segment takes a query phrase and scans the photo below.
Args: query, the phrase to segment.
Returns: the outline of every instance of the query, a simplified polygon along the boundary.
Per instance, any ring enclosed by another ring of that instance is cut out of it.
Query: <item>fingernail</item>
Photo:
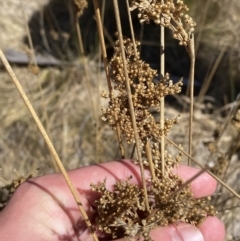
[[[193,226],[189,225],[180,225],[178,226],[176,225],[174,230],[172,230],[171,235],[172,241],[204,241],[203,235],[202,234],[199,229]]]

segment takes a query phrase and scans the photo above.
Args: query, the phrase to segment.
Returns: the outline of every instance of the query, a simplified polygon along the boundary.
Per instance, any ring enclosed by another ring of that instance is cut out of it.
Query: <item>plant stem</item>
[[[126,0],[127,11],[128,15],[130,28],[132,40],[134,48],[135,55],[137,54],[137,50],[136,43],[135,39],[133,26],[132,21],[130,10],[129,5],[129,0]]]
[[[83,61],[83,66],[86,77],[87,90],[88,90],[90,96],[90,100],[91,108],[93,112],[94,117],[96,122],[98,121],[96,108],[95,107],[93,100],[93,92],[91,87],[89,71],[88,70],[86,58],[85,56],[83,44],[81,30],[79,22],[79,20],[76,15],[75,18],[75,26],[77,33],[78,43],[80,51],[81,57],[82,63]]]
[[[145,146],[145,150],[146,152],[147,158],[149,165],[150,172],[153,180],[156,180],[155,169],[154,171],[154,166],[152,158],[151,144],[150,146],[149,140],[146,140]]]
[[[224,55],[227,48],[227,45],[223,46],[222,46],[221,50],[218,55],[217,58],[214,63],[213,67],[212,67],[210,72],[207,76],[203,83],[197,99],[197,102],[202,102],[203,98],[205,95],[209,87],[214,75],[216,72],[217,68],[218,68],[221,61]]]
[[[89,94],[90,104],[90,106],[92,110],[94,119],[95,119],[95,160],[98,164],[99,160],[99,149],[98,145],[99,127],[99,121],[98,114],[95,103],[94,102],[94,97],[90,79],[89,69],[88,69],[86,57],[84,52],[84,48],[83,43],[81,30],[78,17],[76,13],[75,20],[75,26],[77,31],[77,35],[79,47],[80,49],[81,59],[83,63],[83,66],[86,78],[86,81],[84,81],[84,84],[86,84],[86,87]],[[98,94],[98,98],[100,97]]]
[[[129,81],[128,73],[127,69],[126,56],[125,56],[123,40],[121,25],[118,4],[117,0],[113,0],[115,14],[117,27],[121,52],[123,64],[124,73],[125,77],[127,91],[129,106],[131,115],[132,123],[134,131],[137,154],[139,161],[141,176],[143,187],[145,199],[145,203],[146,209],[149,213],[150,211],[148,197],[147,192],[146,181],[144,171],[143,162],[141,153],[141,149],[140,145],[139,138],[136,121],[133,103],[132,98],[131,89]]]
[[[203,169],[202,169],[198,172],[192,177],[185,182],[176,190],[170,194],[167,198],[167,200],[170,200],[178,193],[189,184],[198,177],[202,174],[208,170],[205,168]]]
[[[46,121],[46,128],[50,136],[51,136],[49,124],[49,120],[48,115],[46,109],[45,103],[43,99],[43,92],[42,85],[39,78],[39,68],[37,64],[35,52],[33,45],[32,39],[30,31],[26,14],[26,12],[22,3],[21,2],[21,7],[23,12],[24,18],[25,27],[27,34],[28,43],[30,48],[30,59],[29,64],[30,66],[33,65],[37,71],[36,72],[37,80],[39,88],[41,95],[41,99],[43,107],[42,106],[43,110],[44,117]],[[59,172],[59,170],[51,155],[51,160],[54,167],[55,172]]]
[[[107,80],[108,88],[110,95],[111,97],[112,95],[112,87],[109,72],[108,62],[106,48],[103,32],[103,28],[102,21],[101,17],[99,4],[98,0],[93,0],[95,12],[96,19],[98,31],[101,47],[102,54],[105,71]],[[116,125],[116,129],[119,146],[122,160],[123,159],[125,158],[125,154],[122,142],[120,127],[118,123],[118,118],[119,117],[115,116]]]
[[[164,122],[164,111],[165,101],[164,97],[161,97],[160,102],[160,128],[163,130],[162,135],[160,139],[161,143],[160,145],[161,155],[161,169],[163,177],[165,176],[165,145]],[[165,75],[165,36],[164,27],[162,26],[160,26],[160,77],[162,81]],[[164,21],[162,17],[160,21]],[[163,4],[163,1],[162,2]]]
[[[193,113],[194,95],[194,80],[195,62],[195,58],[194,39],[194,34],[192,34],[190,38],[188,46],[188,50],[191,62],[189,79],[190,83],[190,101],[189,120],[189,124],[188,149],[188,153],[190,157],[192,154],[192,136],[193,118]],[[191,159],[189,158],[188,158],[188,164],[190,167],[191,163]]]
[[[180,148],[179,147],[179,146],[169,139],[170,138],[165,137],[165,140],[169,141],[168,142],[179,150],[190,159],[196,164],[200,167],[206,172],[210,175],[216,180],[229,191],[235,196],[239,199],[240,199],[240,194],[239,194],[236,192],[230,187],[219,178],[210,171],[209,172],[206,168],[193,158],[187,153]],[[201,171],[203,170],[199,171],[199,172],[203,172]],[[194,180],[196,178],[195,176]],[[193,181],[192,179],[191,181]]]

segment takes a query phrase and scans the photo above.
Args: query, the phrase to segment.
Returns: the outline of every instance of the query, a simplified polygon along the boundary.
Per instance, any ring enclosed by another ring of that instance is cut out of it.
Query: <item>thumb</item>
[[[189,224],[181,223],[177,223],[172,225],[164,227],[159,227],[151,231],[150,236],[152,240],[156,240],[173,241],[204,241],[204,238],[200,230],[196,227]],[[118,241],[122,241],[125,239],[118,239],[120,240],[115,240]],[[144,239],[142,238],[139,240],[141,241]]]
[[[168,233],[170,234],[171,239],[168,240],[175,241],[204,241],[204,238],[201,232],[197,227],[187,224],[175,224],[171,230],[171,232],[169,229]]]

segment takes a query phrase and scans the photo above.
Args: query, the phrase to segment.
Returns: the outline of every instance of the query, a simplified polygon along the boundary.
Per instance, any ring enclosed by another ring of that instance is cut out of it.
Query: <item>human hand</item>
[[[21,185],[16,191],[6,207],[0,214],[0,240],[13,241],[87,241],[92,240],[85,223],[62,175],[60,174],[54,174],[31,179]],[[126,160],[106,163],[82,168],[74,170],[68,172],[71,180],[79,193],[80,199],[90,219],[94,219],[94,201],[99,197],[98,193],[91,191],[90,187],[90,183],[95,183],[102,182],[106,177],[106,185],[108,189],[111,189],[116,180],[126,179],[131,175],[133,177],[130,182],[140,183],[139,167]],[[151,232],[151,236],[153,240],[175,241],[224,241],[225,231],[223,223],[217,217],[208,217],[198,228],[189,224],[181,223],[170,225],[166,227],[159,227]],[[206,173],[204,173],[192,182],[191,187],[194,197],[201,197],[213,194],[216,188],[216,181]],[[177,174],[185,179],[188,179],[198,172],[198,169],[180,165],[176,170]]]

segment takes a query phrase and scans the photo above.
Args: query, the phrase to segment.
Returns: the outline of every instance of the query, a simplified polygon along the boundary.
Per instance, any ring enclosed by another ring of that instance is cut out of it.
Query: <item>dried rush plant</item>
[[[164,27],[173,30],[173,37],[180,41],[180,45],[184,45],[190,54],[192,64],[190,74],[193,78],[194,60],[193,34],[195,23],[187,14],[188,8],[182,1],[169,0],[165,1],[135,0],[126,1],[132,33],[132,39],[123,38],[117,0],[113,0],[117,26],[118,31],[116,35],[117,39],[115,43],[113,56],[108,64],[98,0],[94,0],[95,10],[109,90],[109,92],[103,91],[102,97],[110,100],[108,106],[102,109],[102,119],[107,122],[117,133],[122,156],[124,156],[122,141],[123,137],[129,145],[135,144],[137,155],[137,160],[133,160],[140,168],[142,183],[142,188],[131,183],[131,176],[126,180],[117,181],[112,192],[106,189],[106,180],[99,184],[91,184],[93,190],[101,193],[101,197],[97,202],[97,226],[99,230],[112,235],[113,239],[123,237],[136,239],[143,237],[146,241],[151,239],[149,235],[150,231],[157,226],[170,224],[179,221],[190,223],[194,225],[200,224],[205,218],[216,214],[214,207],[209,204],[209,198],[194,199],[189,184],[183,186],[184,180],[173,173],[173,168],[177,166],[181,159],[182,154],[181,147],[178,155],[174,157],[168,152],[164,140],[173,125],[178,123],[178,117],[171,119],[164,118],[164,96],[177,94],[181,91],[182,79],[174,84],[168,73],[164,73],[164,53],[161,57],[161,78],[159,82],[152,82],[157,75],[157,71],[151,68],[148,64],[141,60],[137,47],[140,43],[135,41],[131,19],[130,11],[138,8],[140,23],[152,20],[161,27],[161,46],[164,51]],[[156,120],[150,112],[151,107],[159,113],[160,119]],[[145,178],[144,169],[149,169],[150,178]],[[190,93],[194,93],[192,87]],[[192,117],[190,113],[190,122]]]
[[[96,229],[112,235],[112,238],[126,237],[128,239],[137,239],[142,237],[146,240],[151,240],[149,234],[152,229],[160,225],[165,225],[179,221],[198,225],[208,216],[217,214],[213,207],[209,203],[209,198],[203,198],[197,199],[193,197],[189,185],[192,180],[206,170],[205,168],[194,177],[186,182],[173,172],[173,168],[177,166],[183,154],[196,163],[191,157],[191,127],[193,108],[193,94],[194,56],[193,33],[195,22],[185,13],[189,10],[182,1],[164,0],[126,0],[127,8],[132,35],[131,39],[122,37],[122,33],[117,0],[113,0],[117,26],[118,31],[114,49],[114,54],[109,64],[104,43],[102,20],[98,0],[94,0],[94,4],[100,39],[103,59],[109,90],[102,93],[102,97],[109,99],[108,107],[102,109],[104,119],[117,133],[121,154],[124,158],[123,137],[129,145],[136,145],[137,160],[133,160],[140,168],[142,183],[141,187],[131,183],[131,176],[126,180],[119,180],[114,186],[114,191],[106,190],[106,180],[99,184],[91,184],[92,189],[102,194],[100,199],[96,201],[97,205],[97,222]],[[171,120],[164,118],[164,96],[178,94],[181,90],[182,80],[174,84],[171,80],[169,74],[165,73],[164,64],[164,28],[168,28],[173,32],[173,36],[187,49],[191,60],[190,77],[191,82],[190,87],[191,106],[190,110],[189,147],[188,154],[180,147],[166,137],[173,125],[178,123],[178,117]],[[136,9],[139,11],[139,18],[141,23],[153,21],[160,26],[161,36],[160,44],[161,48],[161,59],[160,74],[161,78],[159,82],[153,82],[153,78],[157,75],[157,71],[152,69],[148,64],[141,60],[137,47],[139,43],[135,41],[133,29],[131,25],[131,11]],[[96,233],[79,199],[77,191],[72,184],[63,165],[35,111],[1,50],[0,57],[35,121],[68,185],[75,199],[81,213],[94,240],[98,240]],[[173,157],[166,149],[165,139],[179,150],[179,154]],[[81,11],[81,7],[87,6],[80,1],[75,0],[76,10],[76,23]],[[213,174],[208,172],[210,174],[239,199],[239,195]],[[6,188],[10,190],[15,189],[23,180],[18,180]],[[160,114],[159,120],[154,119],[150,111],[151,107]],[[76,24],[80,46],[81,42],[80,28]],[[238,123],[239,117],[237,111],[233,122]],[[145,169],[149,170],[150,178],[145,177]]]

